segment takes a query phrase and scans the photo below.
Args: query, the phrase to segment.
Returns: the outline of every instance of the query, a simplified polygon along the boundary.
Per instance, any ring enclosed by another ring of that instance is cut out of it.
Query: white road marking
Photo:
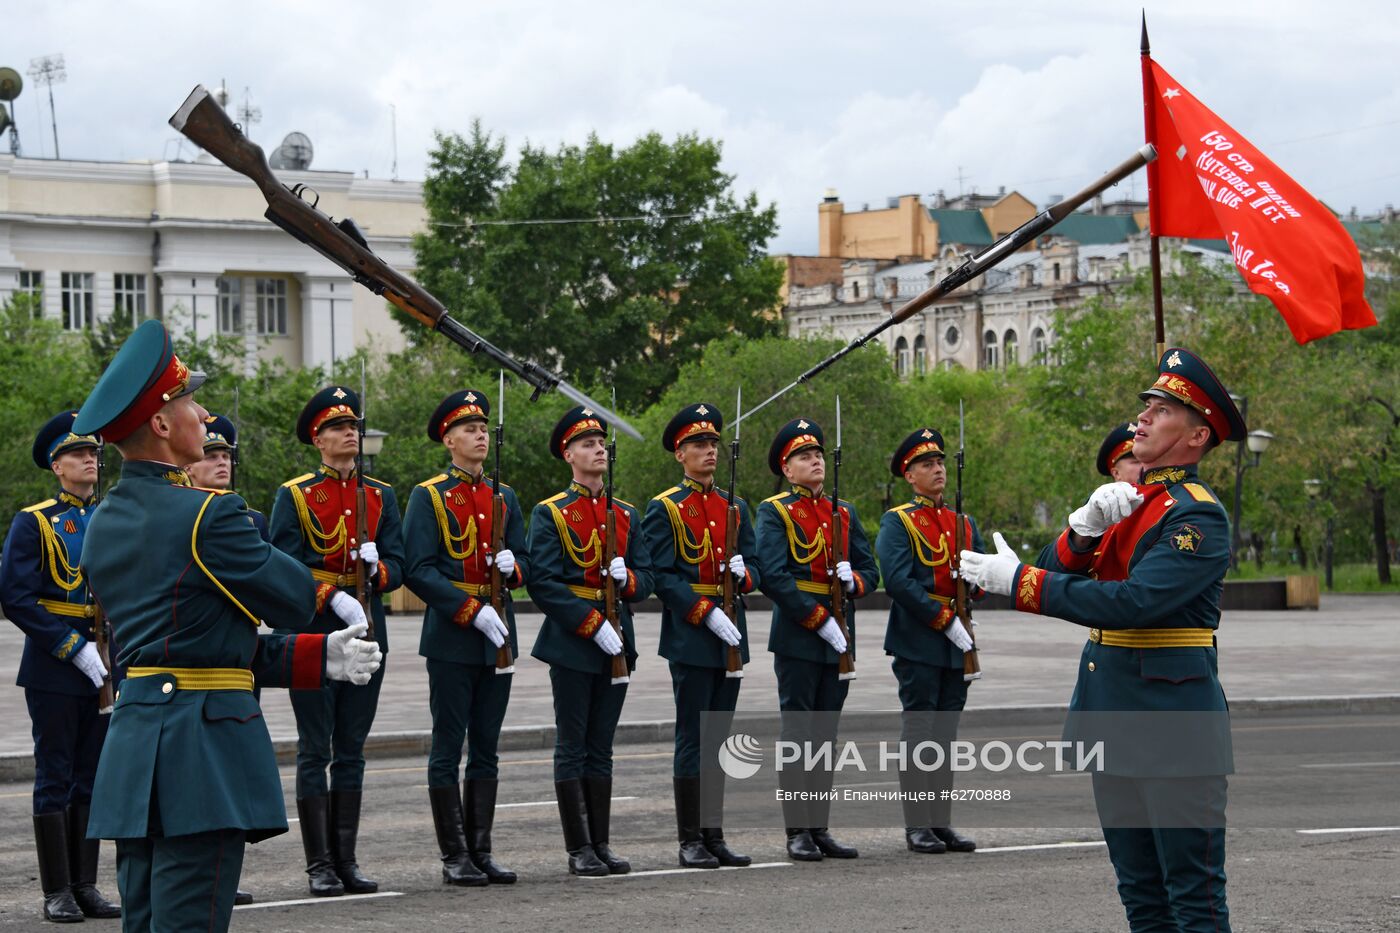
[[[1049,850],[1107,846],[1105,841],[1082,841],[1080,842],[1069,842],[1013,846],[979,848],[974,851],[979,854],[984,853]]]
[[[1372,832],[1400,832],[1400,826],[1373,826],[1371,827],[1351,827],[1331,828],[1296,830],[1300,834],[1338,834]]]
[[[516,802],[512,803],[497,804],[497,809],[530,807],[545,806],[557,806],[557,800],[544,800],[542,801]],[[638,796],[615,796],[610,798],[612,802],[627,801],[634,801],[640,799]]]
[[[756,863],[744,868],[732,866],[723,866],[717,869],[679,868],[633,872],[623,875],[617,875],[597,876],[597,878],[629,878],[687,874],[706,874],[718,871],[744,871],[756,869],[783,867],[791,867],[794,863],[786,862]],[[586,879],[597,880],[588,876],[579,876]]]
[[[1400,767],[1400,761],[1367,761],[1369,762],[1315,763],[1298,765],[1304,769],[1347,769],[1373,767]]]
[[[345,895],[337,897],[318,897],[248,904],[235,906],[234,910],[242,910],[309,905],[331,905],[367,899],[383,898],[403,896],[403,892],[380,892],[360,895]]]

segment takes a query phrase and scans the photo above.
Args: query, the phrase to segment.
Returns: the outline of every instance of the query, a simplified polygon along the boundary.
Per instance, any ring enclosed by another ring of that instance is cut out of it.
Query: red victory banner
[[[1272,300],[1299,344],[1341,331],[1373,326],[1378,322],[1365,298],[1363,267],[1355,242],[1332,213],[1236,131],[1194,97],[1153,60],[1144,55],[1143,71],[1147,141],[1156,145],[1160,157],[1148,165],[1150,226],[1152,235],[1225,240],[1249,289]]]

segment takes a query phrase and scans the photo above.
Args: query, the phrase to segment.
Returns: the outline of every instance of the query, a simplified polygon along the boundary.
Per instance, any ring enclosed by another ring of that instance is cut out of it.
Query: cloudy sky
[[[940,2],[716,2],[536,2],[299,0],[204,3],[197,0],[16,0],[4,17],[0,62],[25,73],[34,57],[63,53],[68,79],[54,89],[62,156],[112,160],[175,158],[178,138],[165,122],[196,83],[226,84],[241,104],[245,87],[263,116],[251,135],[268,148],[296,129],[313,139],[316,167],[390,176],[393,157],[390,106],[397,110],[398,177],[421,179],[433,130],[464,130],[475,115],[512,146],[581,141],[590,130],[620,145],[651,129],[670,135],[693,130],[724,141],[725,163],[739,188],[778,204],[781,226],[773,251],[814,253],[817,201],[832,186],[851,210],[902,193],[1019,190],[1038,202],[1079,188],[1128,155],[1142,140],[1137,4],[1095,0]],[[1169,72],[1315,194],[1336,209],[1372,212],[1399,201],[1400,18],[1381,0],[1146,0],[1154,56]],[[14,107],[26,156],[54,155],[47,97],[31,83]]]

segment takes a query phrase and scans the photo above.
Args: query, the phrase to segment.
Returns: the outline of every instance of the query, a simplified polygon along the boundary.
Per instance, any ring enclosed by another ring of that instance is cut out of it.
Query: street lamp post
[[[1327,492],[1321,479],[1313,479],[1303,480],[1308,497],[1315,501],[1321,499],[1327,511],[1325,526],[1324,549],[1324,572],[1325,586],[1329,591],[1333,589],[1333,564],[1334,520],[1329,497],[1325,496]]]
[[[1235,471],[1235,484],[1232,515],[1232,546],[1230,558],[1230,567],[1235,570],[1238,566],[1238,558],[1241,542],[1241,510],[1242,488],[1244,474],[1248,469],[1259,465],[1261,456],[1267,449],[1273,439],[1273,435],[1269,431],[1255,430],[1249,432],[1244,442],[1238,444]],[[1241,419],[1248,423],[1248,398],[1231,394],[1231,398],[1236,403],[1241,415]],[[1252,459],[1246,463],[1244,455],[1247,447]]]
[[[373,468],[374,460],[382,451],[385,439],[389,433],[378,429],[366,428],[363,441],[364,447],[363,452],[365,463],[365,470],[368,474]]]

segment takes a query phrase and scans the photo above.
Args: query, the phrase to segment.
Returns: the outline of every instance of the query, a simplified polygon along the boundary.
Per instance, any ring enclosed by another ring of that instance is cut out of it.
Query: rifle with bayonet
[[[390,266],[369,248],[366,237],[350,217],[337,222],[318,208],[319,194],[304,184],[288,186],[278,182],[261,147],[249,140],[204,87],[197,86],[170,120],[170,125],[228,167],[256,183],[268,205],[264,217],[347,272],[353,280],[386,299],[425,326],[440,333],[469,352],[482,354],[536,388],[531,400],[552,389],[578,403],[593,408],[631,436],[642,439],[634,427],[563,380],[560,376],[533,362],[517,360],[450,316],[442,303],[415,282]]]
[[[848,354],[864,346],[889,328],[906,320],[1003,261],[1062,221],[1090,199],[1122,180],[1157,157],[1156,148],[1149,143],[1101,178],[1071,197],[1052,206],[968,259],[938,282],[905,304],[880,323],[838,351],[814,365],[792,382],[740,417],[740,421],[762,409],[792,389],[808,381]]]
[[[967,585],[960,568],[962,550],[969,545],[966,540],[966,520],[963,509],[964,433],[964,418],[963,403],[959,402],[959,447],[955,458],[956,468],[954,549],[952,560],[952,569],[955,582],[954,609],[956,618],[961,622],[973,644],[972,648],[964,653],[963,676],[967,683],[981,678],[982,672],[976,646]]]
[[[621,625],[618,606],[617,584],[610,571],[611,564],[618,555],[616,522],[614,512],[613,482],[616,457],[616,428],[610,428],[611,432],[606,451],[605,519],[603,549],[599,568],[604,590],[605,624],[612,626],[623,646],[622,650],[611,658],[611,685],[630,683],[630,677],[626,656],[625,635]]]
[[[502,491],[500,465],[504,415],[504,370],[501,370],[498,393],[498,418],[493,445],[494,449],[491,543],[490,602],[503,624],[507,624],[505,599],[507,583],[499,568],[496,557],[505,547],[505,528],[507,521],[506,502]],[[514,673],[514,658],[508,632],[506,639],[497,651],[495,673],[500,674]]]
[[[725,558],[721,571],[723,580],[721,612],[738,627],[738,596],[739,582],[728,568],[728,561],[739,552],[739,528],[741,516],[736,496],[737,469],[740,447],[739,427],[736,421],[734,437],[730,444],[730,465],[724,551]],[[727,648],[726,657],[726,678],[742,678],[744,674],[741,646],[734,645]],[[742,410],[742,388],[736,395],[736,417]]]
[[[832,517],[831,521],[832,547],[828,559],[831,574],[830,593],[832,615],[846,643],[846,649],[841,654],[838,661],[838,679],[843,680],[856,680],[851,633],[847,623],[844,584],[835,572],[835,565],[846,557],[847,548],[845,543],[849,536],[849,529],[844,527],[839,500],[839,480],[842,455],[840,397],[836,398],[836,443],[833,453],[832,491],[831,495]]]
[[[98,696],[99,714],[110,714],[114,708],[113,673],[108,635],[109,621],[95,595],[93,593],[93,620],[92,627],[93,643],[103,666],[107,672],[99,689]],[[97,469],[96,492],[92,506],[93,511],[100,504],[103,492],[105,442],[100,437],[97,449]]]
[[[359,549],[369,538],[364,468],[364,451],[366,428],[366,382],[363,358],[361,364],[361,379],[360,410],[357,424],[359,439],[355,459],[356,485],[355,558],[355,597],[362,607],[368,626],[365,639],[375,640],[375,625],[371,607],[370,583],[366,569],[366,562],[359,554]]]

